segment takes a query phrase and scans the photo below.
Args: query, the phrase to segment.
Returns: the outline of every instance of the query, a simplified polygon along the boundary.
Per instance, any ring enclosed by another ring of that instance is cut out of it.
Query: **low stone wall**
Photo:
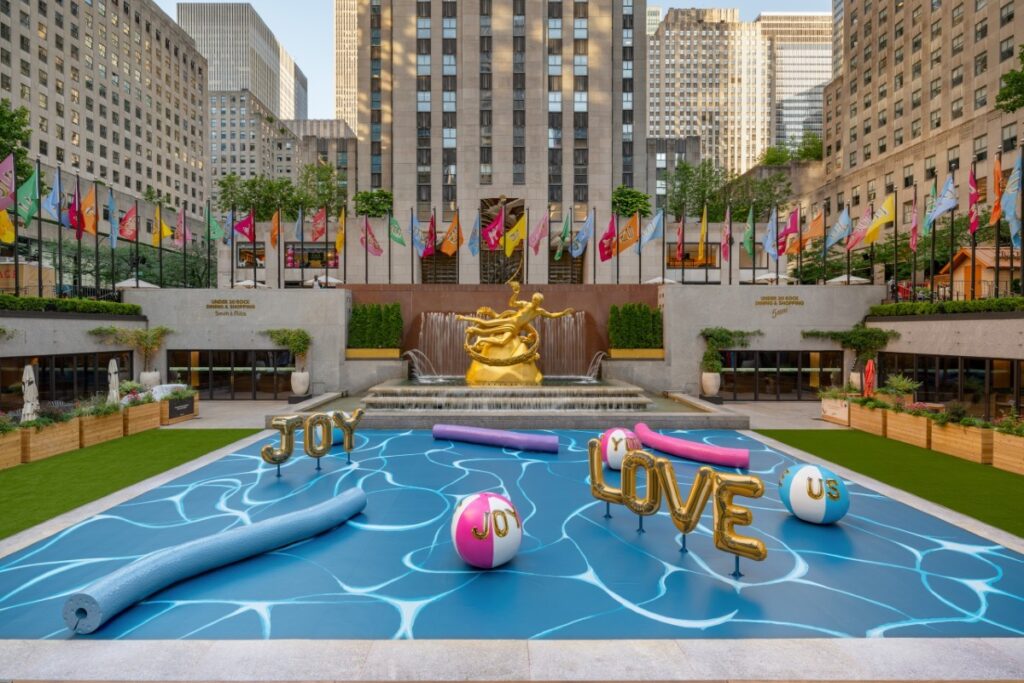
[[[886,346],[885,352],[1009,359],[1024,359],[1024,313],[985,313],[926,316],[887,317],[868,318],[867,323],[869,327],[894,330],[900,333],[900,338],[892,341]]]
[[[113,326],[131,328],[144,328],[147,320],[141,316],[114,316],[58,313],[54,312],[22,312],[0,311],[0,326],[12,334],[3,340],[0,355],[5,357],[18,356],[57,355],[102,352],[118,348],[105,344],[103,340],[87,333],[92,329],[103,326]]]

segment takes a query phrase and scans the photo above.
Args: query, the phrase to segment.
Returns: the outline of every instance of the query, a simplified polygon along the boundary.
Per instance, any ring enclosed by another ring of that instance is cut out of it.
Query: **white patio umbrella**
[[[117,404],[120,400],[119,387],[119,372],[116,359],[112,358],[108,365],[108,390],[107,403]]]
[[[841,275],[825,281],[827,285],[859,285],[870,284],[870,280],[859,276],[851,275],[848,283],[846,275]]]
[[[269,286],[261,282],[256,282],[255,285],[252,279],[248,279],[240,281],[234,283],[234,288],[261,289],[265,289]]]
[[[40,408],[37,383],[36,385],[34,368],[31,364],[27,364],[24,369],[22,381],[23,405],[21,417],[22,423],[36,419]]]
[[[305,284],[311,286],[317,285],[321,287],[325,285],[336,285],[344,283],[340,280],[331,276],[320,275],[305,281]]]
[[[793,280],[795,279],[785,274],[779,274],[778,276],[773,272],[767,272],[759,275],[755,278],[755,282],[782,282],[782,283],[795,281]]]
[[[121,290],[125,289],[144,288],[159,288],[159,286],[141,279],[137,280],[134,278],[130,278],[121,281],[115,284],[115,289]]]
[[[669,278],[659,276],[645,281],[645,284],[680,284],[679,281]]]

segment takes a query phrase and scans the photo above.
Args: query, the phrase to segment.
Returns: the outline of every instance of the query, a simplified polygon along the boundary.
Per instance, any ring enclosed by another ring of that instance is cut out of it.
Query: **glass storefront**
[[[778,401],[817,400],[817,392],[823,388],[843,385],[842,370],[842,351],[756,351],[734,350],[722,352],[722,388],[720,394],[725,400],[750,401],[758,400]]]
[[[94,353],[40,356],[0,357],[0,411],[19,410],[22,406],[21,384],[25,366],[34,365],[40,400],[45,403],[55,401],[69,403],[89,399],[97,395],[106,395],[108,391],[108,367],[111,359],[116,359],[121,381],[134,377],[132,364],[133,352],[129,350]]]
[[[285,350],[260,351],[228,350],[203,351],[173,350],[167,352],[168,382],[187,384],[198,392],[203,400],[279,400],[291,396],[290,375],[295,369],[294,359],[291,353]]]
[[[879,358],[879,380],[882,385],[889,375],[902,374],[922,384],[916,395],[917,401],[931,403],[945,403],[956,401],[963,403],[970,414],[987,420],[995,420],[1014,411],[1020,413],[1023,407],[1024,360],[888,353],[880,353]]]

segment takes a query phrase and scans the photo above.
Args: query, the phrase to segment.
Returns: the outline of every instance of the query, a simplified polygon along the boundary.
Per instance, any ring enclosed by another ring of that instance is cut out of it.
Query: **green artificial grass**
[[[177,466],[257,432],[250,429],[174,429],[149,431],[28,464],[22,464],[0,472],[0,538],[4,538]]]
[[[855,430],[758,430],[761,434],[822,458],[1019,536],[1024,536],[1024,476],[1008,472]]]

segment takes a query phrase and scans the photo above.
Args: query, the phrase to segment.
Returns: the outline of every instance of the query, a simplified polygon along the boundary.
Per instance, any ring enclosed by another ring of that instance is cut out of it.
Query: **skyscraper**
[[[358,91],[357,87],[359,50],[359,19],[358,12],[359,0],[334,0],[333,26],[334,30],[334,66],[335,116],[354,128],[356,126],[358,111]]]
[[[832,15],[828,13],[762,12],[755,22],[760,25],[762,34],[771,41],[773,144],[796,147],[806,132],[822,135],[823,88],[832,77]]]
[[[833,25],[832,48],[832,66],[833,76],[837,76],[843,71],[844,23],[844,0],[832,0],[832,17]]]
[[[654,35],[662,19],[663,12],[663,8],[659,6],[648,5],[646,12],[646,32],[648,36]]]
[[[759,23],[741,22],[737,9],[670,9],[654,35],[650,37],[648,87],[650,136],[656,138],[682,138],[700,136],[701,158],[712,160],[727,171],[740,174],[752,167],[772,142],[771,61],[770,41]]]

